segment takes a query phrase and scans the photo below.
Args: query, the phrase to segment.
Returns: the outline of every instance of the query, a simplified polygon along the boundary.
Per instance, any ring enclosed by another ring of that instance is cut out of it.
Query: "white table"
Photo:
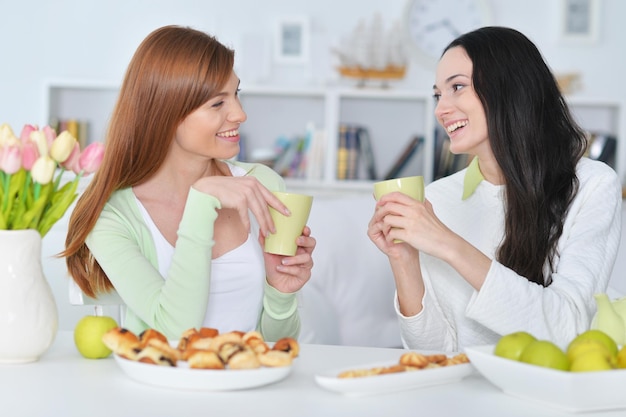
[[[284,380],[268,386],[243,391],[221,392],[198,392],[175,390],[144,385],[128,378],[120,369],[113,358],[90,360],[82,358],[74,347],[71,332],[60,332],[50,350],[35,363],[16,365],[0,365],[0,414],[4,416],[55,417],[90,416],[122,417],[127,416],[209,417],[236,416],[265,417],[300,416],[359,416],[402,417],[461,416],[465,417],[566,416],[573,415],[508,396],[477,374],[468,377],[460,382],[388,394],[363,397],[349,397],[325,390],[317,385],[313,375],[323,370],[362,365],[375,362],[398,360],[401,351],[393,349],[317,345],[302,345],[300,357],[296,361],[292,373]],[[626,409],[612,412],[587,413],[579,415],[609,417],[626,415]]]

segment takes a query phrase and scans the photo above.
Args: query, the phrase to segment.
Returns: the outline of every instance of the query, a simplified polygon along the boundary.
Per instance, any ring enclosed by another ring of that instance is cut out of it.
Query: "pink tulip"
[[[81,154],[79,158],[79,164],[80,168],[84,175],[88,175],[96,171],[100,165],[102,161],[104,154],[104,145],[100,142],[93,142],[84,149]]]
[[[47,142],[48,148],[49,150],[52,144],[52,143],[57,136],[56,131],[48,125],[46,125],[42,130],[45,136]]]
[[[34,163],[39,157],[39,153],[38,149],[37,144],[29,140],[27,140],[22,142],[22,166],[25,170],[30,171]]]
[[[6,173],[10,175],[15,173],[21,168],[22,160],[21,149],[19,145],[10,145],[8,146],[3,146],[0,151],[0,169]]]
[[[33,131],[37,131],[38,127],[35,125],[25,124],[20,135],[20,140],[25,141],[30,140],[30,135]]]
[[[80,174],[79,156],[80,158],[80,146],[78,142],[76,142],[69,156],[65,161],[60,164],[65,170],[72,171],[76,174]]]

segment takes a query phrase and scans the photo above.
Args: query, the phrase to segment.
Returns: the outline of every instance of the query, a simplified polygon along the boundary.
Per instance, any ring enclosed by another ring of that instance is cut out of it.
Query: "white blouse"
[[[251,230],[246,241],[238,247],[212,260],[210,277],[211,281],[209,298],[203,326],[215,328],[222,332],[226,332],[234,330],[247,331],[256,329],[261,312],[265,279],[265,270],[262,250],[258,242],[258,224],[251,214]],[[160,272],[162,276],[166,277],[174,252],[174,248],[161,233],[141,202],[137,198],[137,202],[145,222],[149,228],[155,244]],[[240,176],[245,175],[245,171],[239,167],[229,165],[234,176]],[[207,257],[211,257],[211,253],[207,253]]]

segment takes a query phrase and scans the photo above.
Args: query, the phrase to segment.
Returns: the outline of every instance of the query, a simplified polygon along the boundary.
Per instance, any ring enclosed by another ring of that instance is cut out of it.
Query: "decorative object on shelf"
[[[93,173],[99,166],[104,154],[104,144],[97,142],[88,145],[82,152],[76,139],[66,130],[58,135],[49,125],[40,130],[34,125],[25,125],[18,139],[8,124],[1,124],[0,129],[0,230],[12,230],[35,229],[43,238],[50,229],[65,213],[76,197],[78,184],[81,177]],[[76,174],[74,180],[61,186],[62,176],[68,169]]]
[[[588,132],[588,144],[585,156],[589,157],[589,158],[604,162],[608,165],[615,169],[615,157],[617,146],[617,138],[612,135],[598,132]]]
[[[557,74],[556,79],[557,83],[562,94],[566,95],[570,95],[581,89],[581,75],[578,73],[565,73],[561,74]]]
[[[301,16],[295,16],[293,17],[283,17],[278,19],[275,28],[275,35],[274,56],[276,62],[286,64],[306,64],[309,60],[310,38],[309,31],[309,22],[307,17]]]
[[[488,25],[491,21],[491,12],[487,0],[408,0],[404,16],[405,34],[412,51],[420,63],[430,68],[435,66],[444,49],[450,42],[463,33]]]
[[[382,81],[382,86],[387,88],[389,80],[396,80],[404,78],[408,61],[406,49],[402,36],[401,25],[397,22],[386,33],[380,14],[376,14],[370,24],[361,19],[349,36],[343,39],[339,47],[333,50],[339,58],[340,62],[338,70],[342,76],[359,80],[358,86],[363,87],[367,80],[377,80]]]
[[[26,363],[36,361],[52,344],[56,335],[58,324],[58,311],[50,286],[43,273],[41,261],[41,236],[35,229],[24,230],[0,230],[0,363]]]
[[[571,44],[591,44],[598,40],[600,9],[600,0],[561,0],[561,16],[560,21],[561,39],[564,43]]]

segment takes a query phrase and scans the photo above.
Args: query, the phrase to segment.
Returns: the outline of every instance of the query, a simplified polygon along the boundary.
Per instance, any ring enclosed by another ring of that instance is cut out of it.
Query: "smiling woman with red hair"
[[[247,119],[238,98],[239,80],[233,70],[234,52],[203,32],[184,27],[168,26],[153,31],[139,46],[128,67],[106,137],[106,151],[102,165],[77,203],[71,217],[64,255],[71,276],[87,295],[92,296],[115,289],[128,307],[125,326],[137,333],[147,328],[159,330],[170,338],[178,338],[188,328],[213,327],[222,331],[259,329],[267,340],[298,335],[300,324],[295,293],[310,279],[315,242],[306,226],[298,240],[298,250],[293,258],[262,253],[263,239],[275,229],[269,212],[269,206],[288,214],[286,207],[270,192],[285,189],[282,178],[266,166],[230,161],[239,151],[239,126]]]

